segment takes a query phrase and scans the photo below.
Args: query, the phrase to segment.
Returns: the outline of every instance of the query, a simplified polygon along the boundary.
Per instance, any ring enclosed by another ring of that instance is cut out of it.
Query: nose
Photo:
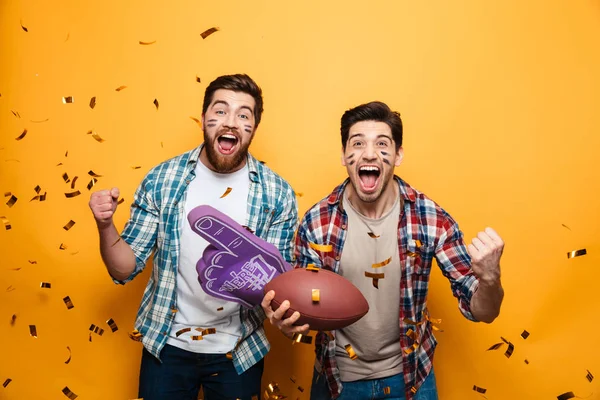
[[[372,143],[367,143],[365,147],[365,149],[363,153],[363,159],[368,161],[372,161],[376,159],[377,158],[376,154],[375,147]]]
[[[228,113],[225,120],[223,124],[224,127],[231,129],[238,129],[239,131],[239,122],[237,116],[233,113]]]

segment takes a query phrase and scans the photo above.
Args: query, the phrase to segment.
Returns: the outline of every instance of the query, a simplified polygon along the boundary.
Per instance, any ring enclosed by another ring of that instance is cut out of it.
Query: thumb
[[[113,199],[118,200],[119,196],[120,196],[120,192],[118,188],[114,187],[113,187],[110,192]]]

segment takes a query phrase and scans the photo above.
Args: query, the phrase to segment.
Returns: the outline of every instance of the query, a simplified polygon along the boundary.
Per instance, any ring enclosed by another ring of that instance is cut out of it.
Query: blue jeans
[[[343,382],[343,386],[341,394],[337,400],[373,400],[377,399],[396,400],[406,400],[405,391],[404,379],[402,374],[397,374],[386,378],[348,382]],[[310,400],[330,400],[331,398],[326,380],[324,375],[320,376],[315,369],[313,377]],[[432,370],[412,400],[438,400],[434,371]],[[386,395],[383,390],[388,386],[390,389],[390,393]]]
[[[264,364],[263,359],[242,374],[238,375],[231,360],[227,359],[226,354],[200,354],[186,351],[170,345],[166,345],[161,352],[162,363],[145,349],[143,351],[139,382],[139,397],[145,400],[196,400],[200,389],[202,386],[205,400],[250,400],[254,394],[260,397],[261,381]]]

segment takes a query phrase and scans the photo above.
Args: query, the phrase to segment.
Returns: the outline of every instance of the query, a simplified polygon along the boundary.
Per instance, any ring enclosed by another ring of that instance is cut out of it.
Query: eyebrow
[[[213,108],[218,104],[222,104],[228,107],[229,107],[229,105],[226,101],[222,100],[216,100],[211,107],[212,108]],[[240,107],[240,109],[246,109],[252,113],[253,114],[254,114],[252,109],[248,106],[243,105],[243,106]]]
[[[357,133],[352,135],[348,138],[348,142],[349,141],[356,137],[362,137],[366,136],[362,133]],[[384,134],[381,134],[377,136],[376,139],[385,138],[390,140],[390,141],[394,140],[388,135]]]

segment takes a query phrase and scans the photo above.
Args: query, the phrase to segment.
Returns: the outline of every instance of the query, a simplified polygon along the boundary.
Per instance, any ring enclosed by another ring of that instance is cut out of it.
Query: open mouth
[[[358,174],[362,190],[365,192],[373,192],[376,188],[379,182],[379,178],[381,173],[379,167],[372,165],[364,165],[359,167]]]
[[[221,154],[228,155],[234,153],[237,147],[239,140],[235,135],[228,133],[222,135],[217,138],[218,145],[218,149]]]

